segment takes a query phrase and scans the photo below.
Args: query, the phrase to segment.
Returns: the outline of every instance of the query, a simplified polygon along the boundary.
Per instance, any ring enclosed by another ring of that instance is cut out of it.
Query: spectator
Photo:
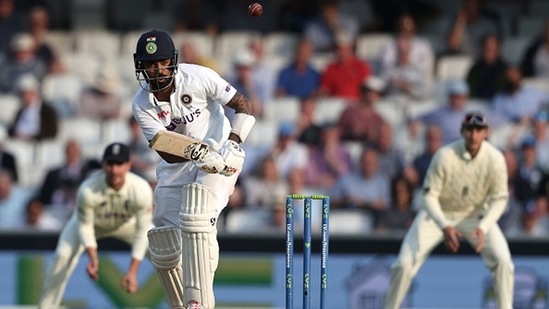
[[[479,55],[482,38],[488,35],[495,35],[502,38],[499,22],[492,13],[484,9],[484,0],[463,0],[461,9],[457,13],[451,25],[448,37],[447,38],[445,54],[468,54],[475,57]]]
[[[440,127],[444,144],[448,143],[460,138],[460,128],[462,119],[470,109],[467,105],[469,98],[469,88],[465,81],[459,80],[453,80],[448,82],[447,89],[448,103],[428,113],[421,116],[415,119],[427,125],[435,125]]]
[[[515,186],[518,182],[518,178],[520,177],[519,170],[519,166],[517,154],[514,148],[507,148],[502,151],[504,156],[507,168],[508,176],[509,197],[509,201],[503,214],[498,223],[504,233],[507,234],[512,230],[516,229],[521,226],[522,207],[520,202],[517,198],[517,189]]]
[[[401,96],[416,100],[421,100],[429,98],[432,94],[432,75],[426,74],[425,69],[421,67],[418,63],[412,61],[411,54],[412,49],[411,40],[403,37],[398,39],[396,43],[397,54],[395,63],[384,65],[380,73],[387,85],[387,95],[396,96]]]
[[[123,107],[124,101],[122,97],[118,92],[119,86],[119,76],[113,69],[105,68],[97,71],[93,84],[89,87],[83,89],[80,96],[80,100],[77,113],[77,117],[89,118],[99,120],[106,120],[119,119],[121,116],[121,112]]]
[[[391,184],[391,205],[381,213],[379,222],[375,229],[379,233],[404,233],[411,225],[415,217],[416,213],[412,204],[413,198],[414,187],[404,176],[400,175],[392,179]]]
[[[16,85],[19,94],[21,105],[8,129],[8,133],[10,137],[25,140],[45,140],[55,138],[57,134],[59,125],[57,113],[53,107],[43,100],[41,93],[39,81],[33,75],[24,75],[19,78]]]
[[[442,133],[441,128],[435,125],[431,125],[427,127],[425,134],[425,147],[424,152],[415,158],[414,159],[411,166],[413,170],[412,174],[412,178],[410,179],[415,186],[422,186],[427,170],[432,159],[436,151],[443,145],[442,137]]]
[[[430,42],[416,35],[417,29],[415,20],[410,14],[404,13],[399,16],[396,34],[393,39],[381,48],[381,71],[387,71],[391,68],[397,67],[399,59],[399,45],[404,45],[408,51],[409,62],[414,65],[416,70],[419,71],[426,81],[432,81],[434,72],[434,52]]]
[[[544,24],[541,35],[540,33],[527,48],[522,58],[520,68],[524,77],[536,77],[549,78],[549,19]]]
[[[320,4],[320,14],[306,24],[304,32],[305,37],[312,42],[315,52],[331,52],[334,45],[339,44],[337,37],[344,34],[351,41],[355,40],[359,32],[359,23],[354,17],[343,14],[339,9],[339,0],[322,0]]]
[[[492,105],[493,109],[508,121],[522,124],[526,124],[530,122],[533,115],[543,107],[549,100],[548,94],[531,86],[524,85],[522,74],[517,66],[509,66],[505,73],[505,85],[503,90],[495,95],[492,101]]]
[[[10,173],[8,171],[0,170],[0,229],[12,229],[19,228],[23,223],[25,209],[25,205],[29,196],[28,192],[24,191],[13,183]]]
[[[63,226],[61,222],[56,217],[49,213],[42,202],[37,198],[30,198],[26,205],[26,209],[25,224],[20,227],[26,230],[45,231],[60,231]]]
[[[531,130],[536,142],[536,147],[537,161],[538,165],[545,173],[549,173],[549,129],[548,125],[549,117],[549,113],[546,111],[540,111],[534,115],[531,126],[532,128]]]
[[[308,160],[305,168],[306,180],[306,186],[314,188],[320,191],[327,191],[333,186],[337,179],[348,173],[351,167],[351,159],[350,155],[341,143],[340,140],[339,127],[334,123],[328,123],[323,126],[321,130],[319,143],[310,146],[308,154]]]
[[[131,172],[143,177],[151,181],[148,176],[150,173],[155,171],[159,158],[155,151],[151,150],[137,122],[133,116],[130,116],[128,122],[130,134],[130,139],[127,146],[130,148]]]
[[[260,208],[269,209],[277,198],[289,194],[288,183],[279,176],[275,159],[271,156],[265,156],[261,162],[258,170],[253,174],[243,179],[243,186],[246,193],[245,200],[245,204],[247,208]]]
[[[10,44],[11,52],[2,63],[3,70],[0,73],[0,93],[13,94],[15,89],[17,89],[16,84],[20,77],[27,75],[33,75],[38,81],[42,81],[47,72],[47,67],[44,61],[37,56],[35,42],[32,36],[28,33],[19,33],[13,37]]]
[[[384,82],[380,79],[376,77],[371,77],[366,79],[361,88],[361,96],[359,104],[354,104],[347,107],[342,113],[338,121],[338,125],[340,129],[341,139],[345,141],[355,141],[364,142],[370,144],[374,144],[378,141],[379,129],[385,121],[377,112],[375,106],[380,99],[385,86]]]
[[[265,89],[262,100],[267,103],[271,101],[273,97],[275,92],[277,73],[266,56],[265,44],[263,39],[256,37],[250,41],[248,48],[252,53],[255,59],[252,66],[252,74],[254,79],[258,83],[262,85],[261,88]]]
[[[338,35],[336,39],[335,52],[335,60],[329,63],[321,75],[319,94],[323,96],[336,97],[344,98],[354,102],[359,100],[360,94],[360,89],[363,81],[371,75],[372,71],[369,64],[356,57],[354,49],[354,41],[349,37],[345,35]]]
[[[15,10],[15,0],[0,0],[0,33],[2,33],[2,36],[0,36],[0,61],[3,53],[6,57],[10,50],[10,43],[14,35],[28,30],[28,20],[26,16],[23,12],[19,12]]]
[[[196,0],[191,0],[187,1],[179,1],[173,12],[175,24],[174,28],[175,32],[190,32],[195,31],[204,32],[212,37],[218,34],[220,30],[219,25],[220,14],[221,10],[218,4],[218,1]]]
[[[297,142],[296,138],[295,125],[291,122],[283,122],[279,124],[278,138],[270,152],[270,154],[275,160],[279,177],[287,181],[294,170],[299,174],[303,173],[305,167],[308,159],[307,156],[307,149],[301,144]],[[299,192],[290,192],[294,194]]]
[[[17,165],[17,160],[15,156],[10,152],[4,149],[4,146],[2,142],[0,142],[0,171],[5,171],[9,172],[10,175],[13,183],[16,185],[19,179]]]
[[[317,102],[316,97],[312,96],[301,99],[299,116],[296,121],[296,131],[295,133],[298,138],[298,141],[303,144],[312,146],[320,144],[320,137],[322,128],[320,124],[316,122],[315,115]]]
[[[185,41],[180,48],[180,57],[179,61],[182,63],[188,63],[200,65],[208,67],[213,70],[220,73],[219,67],[215,59],[200,54],[197,50],[195,44],[189,41]]]
[[[46,65],[48,73],[53,74],[66,72],[55,50],[44,40],[50,30],[49,19],[49,13],[45,8],[38,6],[33,8],[32,8],[29,14],[30,18],[30,31],[35,43],[37,57],[43,61]]]
[[[368,147],[363,152],[360,158],[360,169],[344,175],[338,179],[330,194],[334,208],[352,208],[363,209],[373,216],[374,220],[374,227],[378,224],[381,213],[388,208],[390,199],[390,176],[380,169],[379,162],[379,152],[373,148]]]
[[[375,146],[379,153],[379,163],[380,170],[382,170],[391,178],[403,172],[405,162],[404,155],[402,149],[396,146],[393,139],[393,130],[391,124],[385,123],[380,126],[379,130],[379,134]]]
[[[288,96],[295,97],[302,99],[309,97],[315,94],[318,89],[320,81],[320,73],[311,65],[311,57],[313,52],[313,48],[311,42],[307,40],[301,40],[297,45],[294,53],[294,57],[293,61],[279,72],[276,86],[275,95],[278,97]]]
[[[536,142],[534,136],[526,136],[521,143],[520,148],[520,154],[518,164],[518,170],[517,177],[514,178],[515,181],[513,186],[516,191],[515,196],[521,205],[523,213],[532,213],[536,207],[537,200],[537,196],[542,179],[544,174],[537,164],[536,151]]]
[[[85,178],[90,174],[92,170],[100,168],[100,163],[95,160],[85,160],[81,155],[80,146],[76,140],[68,140],[65,145],[65,162],[60,166],[49,170],[46,175],[39,191],[39,197],[40,201],[53,211],[60,212],[59,218],[64,222],[69,219],[76,204],[76,196],[77,188]]]
[[[508,64],[501,58],[501,45],[499,39],[494,35],[487,35],[482,42],[482,51],[469,70],[466,78],[470,91],[469,97],[490,101],[495,94],[503,90],[505,79],[505,72]]]
[[[244,49],[237,53],[234,59],[234,63],[235,73],[233,77],[229,78],[229,82],[241,93],[248,98],[252,102],[253,112],[255,117],[262,118],[264,108],[264,104],[266,104],[268,99],[268,94],[264,84],[253,76],[253,67],[256,61],[255,55],[249,49]],[[230,108],[225,108],[226,115],[230,118],[235,114]]]

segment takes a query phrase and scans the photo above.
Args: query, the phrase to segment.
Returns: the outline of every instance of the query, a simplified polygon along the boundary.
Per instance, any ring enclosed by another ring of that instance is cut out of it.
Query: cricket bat
[[[210,145],[206,143],[182,134],[166,130],[160,130],[149,143],[149,147],[154,150],[177,156],[190,160],[201,160],[211,149]]]

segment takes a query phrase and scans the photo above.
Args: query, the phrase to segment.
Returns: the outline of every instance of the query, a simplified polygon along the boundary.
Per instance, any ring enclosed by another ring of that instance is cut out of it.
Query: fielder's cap
[[[128,146],[124,144],[120,143],[111,143],[113,144],[108,145],[104,152],[103,159],[104,162],[111,162],[124,163],[129,162],[130,158],[130,150]]]
[[[40,87],[40,83],[38,80],[34,75],[30,74],[25,74],[18,78],[16,82],[16,87],[19,92],[28,91],[39,91]]]
[[[487,128],[489,125],[488,118],[486,115],[479,111],[474,111],[467,113],[464,117],[462,121],[462,127],[465,128],[470,128],[474,127],[483,128]]]
[[[13,51],[26,51],[33,50],[35,47],[35,43],[33,38],[30,34],[26,33],[19,33],[15,35],[14,36],[10,42],[10,46]]]
[[[469,92],[469,88],[466,82],[462,80],[453,80],[448,83],[447,90],[449,95],[467,95]]]
[[[536,144],[536,140],[533,136],[529,135],[525,137],[524,137],[521,142],[521,149],[528,148],[535,148]]]
[[[380,78],[375,76],[371,76],[367,78],[366,78],[363,83],[363,89],[366,90],[366,89],[375,91],[380,93],[384,91],[385,87],[385,82]]]
[[[174,52],[176,49],[173,41],[169,34],[163,31],[153,30],[142,34],[137,43],[135,55],[135,60],[142,61],[155,61],[174,58]]]

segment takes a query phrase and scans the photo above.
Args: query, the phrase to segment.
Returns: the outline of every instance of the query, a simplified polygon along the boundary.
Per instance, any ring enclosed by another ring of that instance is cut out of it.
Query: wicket
[[[294,210],[294,200],[304,200],[304,220],[303,243],[303,309],[310,309],[310,291],[311,247],[312,238],[311,235],[311,213],[312,201],[317,200],[322,201],[321,245],[320,272],[320,309],[325,309],[325,302],[327,286],[327,265],[329,238],[329,196],[319,195],[306,196],[304,195],[295,194],[287,196],[286,203],[286,309],[293,309],[293,283],[294,227],[294,220],[293,216]]]

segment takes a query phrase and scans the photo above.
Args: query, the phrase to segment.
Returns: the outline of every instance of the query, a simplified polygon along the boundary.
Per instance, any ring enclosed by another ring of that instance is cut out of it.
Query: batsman
[[[219,257],[216,222],[219,215],[227,203],[243,165],[245,154],[238,144],[245,141],[255,122],[249,101],[215,71],[199,65],[178,63],[178,52],[170,35],[163,31],[153,30],[142,34],[138,40],[134,57],[135,73],[140,86],[132,101],[132,112],[147,140],[151,141],[159,131],[168,130],[206,142],[211,147],[191,156],[194,160],[185,159],[183,146],[170,153],[157,151],[162,158],[156,169],[157,183],[154,193],[153,227],[148,233],[151,260],[156,270],[171,308],[210,309],[215,307],[213,283]],[[230,120],[225,114],[225,106],[235,110],[235,114]]]

